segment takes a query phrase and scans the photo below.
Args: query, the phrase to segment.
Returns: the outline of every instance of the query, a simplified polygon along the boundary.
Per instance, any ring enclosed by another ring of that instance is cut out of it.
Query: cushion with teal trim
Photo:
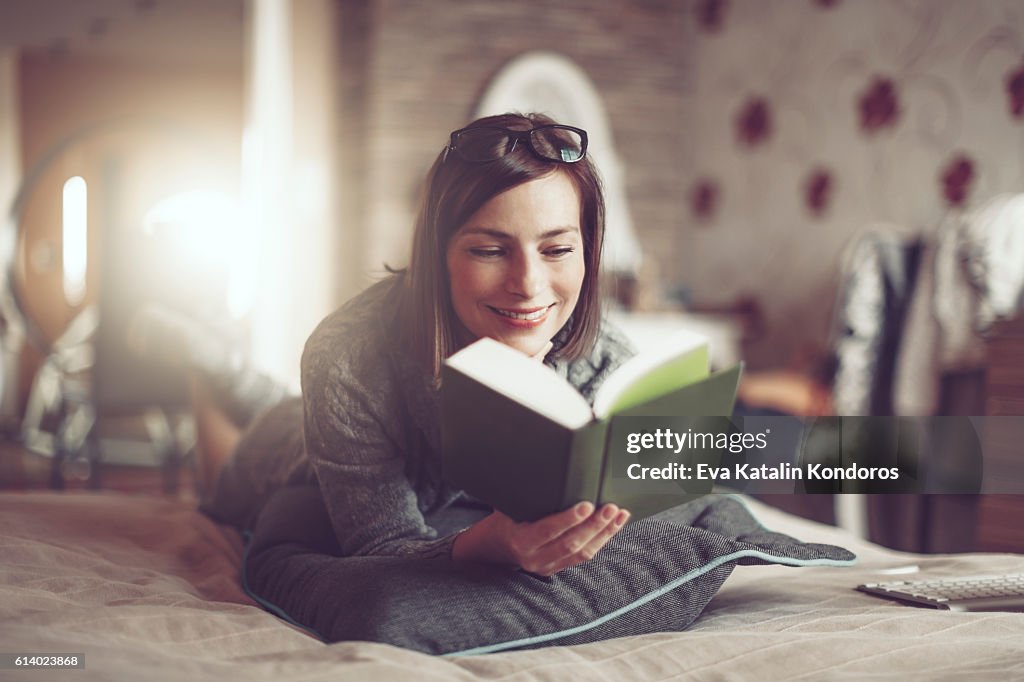
[[[341,557],[317,487],[278,490],[263,511],[249,541],[243,571],[247,591],[266,608],[330,642],[352,640],[380,642],[434,654],[468,654],[592,642],[609,638],[686,629],[700,614],[737,564],[779,564],[791,566],[842,566],[854,563],[854,554],[836,546],[808,543],[763,528],[742,503],[728,496],[708,496],[627,525],[592,560],[544,578],[508,568],[478,563],[386,557]]]

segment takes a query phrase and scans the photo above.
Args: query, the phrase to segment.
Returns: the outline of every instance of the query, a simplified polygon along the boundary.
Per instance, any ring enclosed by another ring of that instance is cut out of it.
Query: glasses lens
[[[586,148],[586,139],[577,131],[569,128],[552,126],[531,130],[530,138],[531,144],[535,152],[543,158],[566,163],[577,162],[583,158]]]
[[[466,160],[472,162],[490,161],[500,158],[509,152],[512,146],[510,138],[505,130],[493,128],[475,128],[460,132],[455,140],[457,152]]]

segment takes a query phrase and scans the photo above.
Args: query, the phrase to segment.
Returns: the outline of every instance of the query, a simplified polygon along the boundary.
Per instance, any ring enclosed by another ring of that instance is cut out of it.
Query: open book
[[[494,340],[483,338],[449,357],[442,368],[441,419],[444,475],[452,484],[519,521],[533,520],[566,508],[584,499],[599,505],[611,501],[630,510],[635,520],[690,499],[683,489],[648,488],[624,480],[625,464],[638,458],[625,452],[623,430],[637,424],[619,417],[729,417],[732,411],[742,365],[710,374],[708,341],[697,334],[682,332],[667,339],[660,348],[633,357],[613,372],[596,392],[593,408],[571,385],[548,366]]]

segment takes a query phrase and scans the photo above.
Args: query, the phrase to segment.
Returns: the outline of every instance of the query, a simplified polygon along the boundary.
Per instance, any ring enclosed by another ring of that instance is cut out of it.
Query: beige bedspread
[[[1024,555],[964,555],[926,556],[895,553],[861,541],[837,529],[808,522],[754,502],[749,504],[765,525],[805,540],[840,544],[857,552],[861,560],[855,568],[738,567],[695,625],[686,632],[627,638],[582,646],[457,658],[436,658],[383,645],[356,642],[326,645],[256,607],[237,583],[242,544],[235,531],[220,528],[184,504],[168,500],[112,494],[3,493],[0,504],[0,652],[85,652],[86,669],[57,672],[0,670],[0,679],[123,679],[211,681],[237,680],[377,680],[444,679],[542,680],[781,679],[860,679],[868,675],[907,679],[1024,679],[1024,614],[962,614],[905,607],[852,591],[856,583],[886,579],[880,569],[917,564],[923,577],[1024,571]]]

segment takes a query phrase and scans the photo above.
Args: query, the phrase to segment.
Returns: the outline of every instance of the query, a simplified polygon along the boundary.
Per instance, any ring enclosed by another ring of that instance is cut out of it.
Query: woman
[[[494,338],[552,367],[590,400],[602,380],[631,353],[623,337],[601,325],[597,284],[605,212],[598,175],[586,154],[586,133],[539,115],[506,115],[483,118],[454,133],[431,169],[417,220],[410,267],[371,287],[324,320],[309,338],[302,359],[302,399],[285,401],[263,413],[241,435],[199,388],[201,445],[216,492],[203,509],[213,517],[245,528],[253,526],[266,501],[283,485],[318,484],[342,555],[469,560],[511,565],[544,577],[592,558],[625,523],[630,513],[609,503],[596,510],[588,501],[532,523],[516,523],[500,512],[492,512],[443,482],[438,425],[438,380],[441,363],[451,353],[483,336]],[[265,405],[269,392],[257,381],[257,399],[235,412],[238,422]],[[213,391],[225,396],[225,379],[213,372]]]
[[[213,517],[251,531],[241,572],[247,592],[268,609],[330,642],[365,639],[435,654],[486,652],[554,644],[574,644],[689,626],[737,563],[848,561],[852,555],[823,545],[794,546],[795,540],[768,532],[735,500],[713,496],[668,510],[622,529],[629,513],[610,504],[595,510],[588,501],[531,523],[516,523],[446,484],[441,473],[438,372],[443,358],[479,337],[492,337],[554,368],[587,398],[631,352],[618,334],[600,324],[597,280],[603,223],[602,189],[586,155],[586,134],[539,116],[504,115],[480,120],[454,133],[430,172],[417,224],[410,267],[371,287],[322,322],[309,339],[302,358],[302,396],[263,410],[241,434],[236,425],[277,400],[263,379],[241,370],[223,372],[228,359],[210,352],[202,334],[177,335],[207,371],[196,392],[209,405],[229,408],[200,410],[198,425],[215,491],[203,508]]]

